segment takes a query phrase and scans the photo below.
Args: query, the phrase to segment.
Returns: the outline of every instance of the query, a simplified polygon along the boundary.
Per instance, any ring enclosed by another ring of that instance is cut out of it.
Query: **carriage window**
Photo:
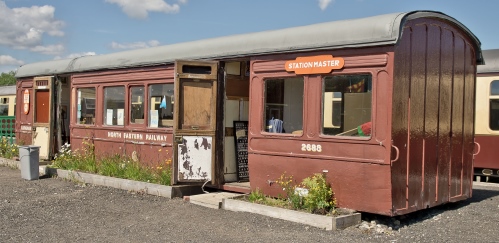
[[[140,87],[134,87],[130,88],[131,99],[130,108],[130,123],[133,124],[144,124],[144,96],[145,92],[143,86],[138,86]]]
[[[283,133],[302,134],[303,124],[303,105],[304,81],[302,77],[295,77],[297,78],[273,79],[265,80],[265,101],[264,106],[265,110],[264,119],[264,131],[278,133]]]
[[[370,75],[342,75],[338,76],[324,77],[323,90],[322,133],[326,135],[345,136],[358,136],[367,137],[371,136],[371,114],[372,106],[371,101],[372,81]]]
[[[7,97],[5,98],[0,98],[0,116],[8,116],[9,110],[9,98]]]
[[[124,119],[125,97],[125,86],[117,86],[115,87],[104,87],[104,112],[103,116],[105,125],[113,125],[124,126]]]
[[[96,93],[95,88],[78,88],[77,91],[77,124],[88,124],[95,125],[95,114],[96,102],[95,104]]]
[[[173,120],[174,90],[173,92],[174,86],[173,84],[157,84],[149,86],[149,127],[173,127]]]
[[[499,130],[499,80],[495,80],[491,82],[490,87],[490,91],[489,116],[489,126],[491,130]]]

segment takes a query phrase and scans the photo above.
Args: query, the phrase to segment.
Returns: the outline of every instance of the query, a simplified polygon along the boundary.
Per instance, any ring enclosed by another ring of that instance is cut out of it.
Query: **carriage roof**
[[[499,49],[491,49],[489,50],[483,50],[483,56],[485,63],[485,65],[481,65],[477,67],[477,73],[488,73],[499,72]]]
[[[26,77],[80,72],[96,70],[113,69],[168,64],[180,59],[189,60],[226,59],[269,54],[273,54],[308,51],[312,50],[353,48],[390,45],[396,44],[402,33],[404,22],[411,19],[428,17],[444,19],[461,27],[473,41],[477,49],[477,62],[481,64],[482,60],[480,49],[480,43],[476,36],[463,25],[453,18],[440,12],[430,11],[414,11],[410,12],[387,14],[363,18],[335,21],[304,26],[214,38],[127,51],[101,55],[87,56],[70,59],[41,62],[23,65],[17,71],[16,77]]]

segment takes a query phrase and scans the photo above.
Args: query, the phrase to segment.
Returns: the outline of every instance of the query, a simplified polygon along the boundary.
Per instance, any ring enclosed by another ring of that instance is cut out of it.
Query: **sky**
[[[419,10],[430,10],[442,12],[458,20],[471,30],[481,41],[483,49],[499,49],[498,33],[499,13],[499,0],[305,0],[75,0],[0,0],[0,72],[16,71],[19,66],[35,62],[71,58],[87,55],[98,55],[140,48],[144,48],[216,37],[293,27],[332,21],[366,17],[383,14]]]

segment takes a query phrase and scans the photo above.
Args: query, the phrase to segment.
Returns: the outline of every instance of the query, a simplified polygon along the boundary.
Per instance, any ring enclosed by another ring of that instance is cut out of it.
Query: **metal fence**
[[[0,116],[0,135],[2,138],[5,137],[11,142],[9,143],[14,143],[15,141],[15,116]]]

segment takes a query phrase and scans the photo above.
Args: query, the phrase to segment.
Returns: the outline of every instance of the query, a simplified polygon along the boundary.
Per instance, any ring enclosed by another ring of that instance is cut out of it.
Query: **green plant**
[[[6,137],[2,137],[0,140],[0,157],[11,159],[19,154],[19,149],[17,144],[12,143],[11,139],[10,139]]]
[[[167,159],[158,166],[154,168],[145,166],[138,161],[131,158],[129,156],[117,154],[101,156],[100,158],[96,158],[94,150],[94,144],[84,140],[82,149],[73,151],[72,152],[69,144],[63,145],[60,151],[55,157],[52,164],[53,167],[70,170],[74,170],[99,174],[101,175],[154,183],[165,185],[170,185],[171,181],[172,168],[171,167],[171,159]]]
[[[251,191],[248,197],[248,199],[250,202],[257,203],[261,203],[266,201],[266,197],[263,193],[258,187],[255,191]]]
[[[285,198],[293,209],[304,210],[318,214],[326,214],[332,211],[336,207],[336,203],[332,189],[326,179],[325,174],[317,173],[304,179],[298,186],[292,176],[288,176],[284,172],[276,181],[282,188],[286,195]]]
[[[295,193],[296,189],[297,188],[296,183],[292,176],[287,176],[284,172],[276,181],[282,188],[286,195],[285,196],[289,202],[291,207],[294,209],[302,209],[303,203],[302,197],[299,194]]]
[[[334,195],[329,183],[326,180],[325,174],[319,173],[315,173],[312,177],[308,177],[303,180],[302,185],[309,191],[303,198],[304,204],[304,208],[311,212],[319,214],[325,214],[335,207],[336,203],[334,199]]]

